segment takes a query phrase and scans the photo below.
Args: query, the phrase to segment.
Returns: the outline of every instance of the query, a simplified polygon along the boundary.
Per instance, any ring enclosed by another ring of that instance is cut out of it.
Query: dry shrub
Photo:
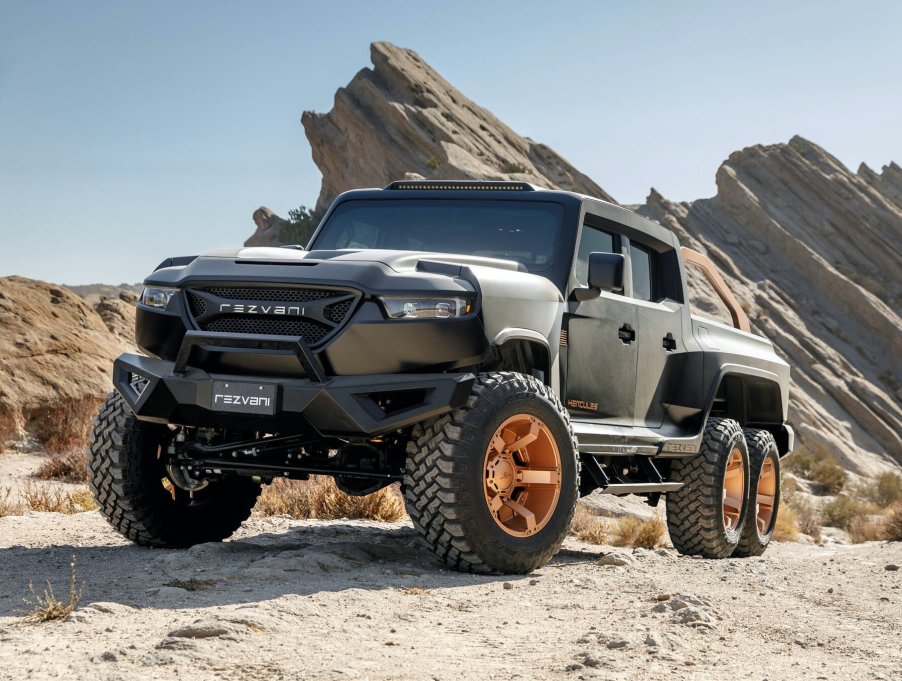
[[[891,512],[887,519],[884,529],[884,538],[888,541],[902,541],[902,500],[893,505]]]
[[[71,491],[62,488],[28,484],[22,491],[26,506],[31,510],[42,512],[51,512],[71,514],[94,510],[98,507],[93,495],[87,487],[81,487]]]
[[[85,398],[78,400],[67,400],[56,405],[30,410],[26,416],[26,427],[45,448],[52,451],[67,451],[87,446],[89,435],[93,420],[97,414],[102,400],[98,398]]]
[[[864,501],[842,494],[825,504],[821,510],[821,520],[824,525],[845,529],[855,520],[877,513],[879,509],[870,502]]]
[[[649,549],[657,548],[663,544],[666,526],[663,520],[658,514],[646,519],[641,519],[633,517],[625,517],[618,519],[614,531],[615,536],[613,544],[620,547],[639,547]]]
[[[296,519],[367,519],[393,523],[405,516],[404,504],[399,492],[394,486],[387,487],[365,497],[350,496],[339,490],[330,476],[314,476],[308,481],[274,480],[272,484],[265,486],[255,508],[262,516],[287,515]]]
[[[800,530],[798,514],[789,504],[783,503],[779,508],[776,522],[772,538],[777,541],[788,542],[792,542],[797,541]]]
[[[868,499],[879,506],[884,508],[892,506],[896,502],[902,500],[902,476],[892,472],[885,472],[876,477],[874,484],[862,486],[861,493]]]
[[[852,543],[862,543],[868,541],[879,541],[885,537],[885,520],[881,518],[858,516],[852,519],[845,528]]]
[[[842,490],[847,480],[847,473],[827,447],[822,444],[804,444],[785,459],[784,466],[790,471],[821,486],[829,494],[835,494]]]
[[[581,540],[592,544],[609,544],[620,547],[638,547],[652,549],[663,545],[666,527],[662,518],[657,515],[644,519],[628,516],[617,518],[608,518],[597,515],[583,506],[578,506],[569,531]]]
[[[29,582],[29,589],[33,600],[24,599],[24,603],[31,609],[25,616],[26,621],[37,624],[67,618],[80,602],[83,592],[83,585],[77,585],[76,570],[76,559],[73,554],[71,564],[71,576],[68,596],[65,601],[61,601],[55,596],[51,582],[47,580],[43,595],[36,593],[31,582]]]
[[[787,536],[800,532],[811,537],[816,543],[821,541],[821,521],[819,513],[812,503],[798,491],[798,487],[793,480],[793,485],[784,485],[781,502],[778,513],[778,527],[780,522],[779,514],[786,513],[787,517],[784,521],[784,530]],[[788,538],[781,541],[793,541]]]
[[[570,531],[581,540],[589,543],[598,544],[606,544],[609,540],[609,527],[608,520],[593,513],[581,505],[578,505],[571,526]]]
[[[7,487],[0,491],[0,518],[7,516],[22,515],[25,509],[21,503],[13,499],[12,494],[12,489]]]
[[[87,461],[81,449],[70,449],[69,451],[59,454],[53,454],[38,467],[35,476],[43,480],[57,480],[74,483],[87,482],[88,478]]]

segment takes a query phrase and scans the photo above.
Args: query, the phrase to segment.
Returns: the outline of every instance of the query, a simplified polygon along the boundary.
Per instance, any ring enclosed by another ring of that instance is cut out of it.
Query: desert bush
[[[77,585],[76,568],[76,559],[73,554],[71,564],[71,574],[68,597],[65,601],[61,601],[55,596],[51,582],[47,580],[43,595],[36,593],[31,582],[29,582],[29,590],[33,599],[23,599],[30,610],[25,616],[25,620],[35,624],[64,619],[76,608],[82,597],[84,585]]]
[[[842,490],[847,480],[847,472],[837,461],[827,447],[821,444],[807,444],[801,446],[787,458],[784,463],[785,469],[819,485],[829,494],[835,494]]]
[[[279,233],[279,241],[284,244],[297,244],[305,247],[309,241],[325,213],[324,209],[320,210],[312,209],[302,205],[297,209],[288,210],[289,220],[282,224]]]
[[[22,504],[14,499],[12,493],[11,487],[7,487],[0,491],[0,518],[7,516],[20,515],[24,512],[24,508]]]
[[[74,483],[87,482],[88,476],[86,459],[81,449],[71,449],[66,452],[52,455],[40,465],[35,474],[39,478],[43,480],[57,480]]]
[[[287,515],[296,519],[368,519],[386,522],[393,522],[405,517],[405,510],[399,491],[393,486],[384,488],[365,497],[350,496],[339,490],[330,476],[314,476],[308,481],[292,481],[278,478],[264,488],[254,509],[262,516]]]
[[[784,479],[784,483],[790,482],[782,485],[782,497],[778,515],[778,529],[780,524],[780,519],[779,515],[785,512],[786,516],[783,529],[787,536],[800,532],[809,536],[816,542],[821,542],[821,522],[818,511],[811,502],[798,491],[798,487],[794,481]],[[796,539],[779,539],[783,541],[793,541]]]
[[[67,400],[55,405],[32,410],[26,416],[26,427],[47,450],[58,452],[83,448],[87,446],[89,435],[93,420],[97,414],[102,400],[97,398],[86,398],[79,400]]]
[[[581,540],[592,544],[609,544],[620,547],[629,547],[656,548],[664,544],[666,533],[666,526],[661,517],[656,515],[646,520],[629,516],[618,518],[608,518],[597,515],[583,506],[578,506],[569,531]]]
[[[852,543],[862,543],[868,541],[878,541],[884,538],[885,534],[885,519],[878,517],[856,516],[846,525],[845,529]]]
[[[657,548],[663,544],[665,533],[665,524],[661,516],[655,515],[646,519],[641,519],[633,517],[626,517],[618,519],[614,531],[613,545],[623,547],[638,547],[650,549]]]
[[[884,529],[884,538],[888,541],[902,541],[902,500],[894,504],[888,517]]]
[[[873,483],[866,483],[862,486],[861,491],[862,495],[879,506],[884,508],[892,506],[896,502],[902,500],[902,476],[892,472],[886,472],[877,476]]]
[[[879,509],[872,503],[854,498],[842,493],[823,506],[820,513],[822,524],[829,526],[846,529],[853,520],[877,513]]]
[[[776,522],[772,538],[777,541],[788,542],[792,542],[797,541],[800,530],[799,525],[798,516],[795,510],[789,504],[783,503],[779,508]]]
[[[71,491],[63,488],[29,484],[23,489],[22,494],[26,506],[31,510],[42,512],[51,512],[71,514],[94,510],[98,507],[93,495],[87,487],[81,487]]]
[[[571,533],[575,535],[581,540],[589,543],[598,544],[607,544],[609,540],[609,524],[607,519],[593,513],[581,505],[578,505],[570,529]]]

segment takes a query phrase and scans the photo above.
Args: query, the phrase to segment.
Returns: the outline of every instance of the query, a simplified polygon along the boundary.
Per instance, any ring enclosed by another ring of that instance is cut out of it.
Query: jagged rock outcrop
[[[413,51],[380,42],[371,45],[371,57],[374,68],[360,70],[347,87],[337,90],[332,111],[323,114],[306,111],[301,118],[316,163],[324,176],[316,209],[326,208],[338,193],[352,188],[383,186],[413,171],[429,179],[510,179],[532,182],[546,187],[567,189],[609,199],[608,194],[549,147],[519,135],[490,112],[474,103],[445,80]]]
[[[758,145],[733,153],[717,172],[717,196],[686,203],[672,203],[653,190],[640,212],[676,231],[684,244],[708,253],[721,269],[752,319],[753,330],[770,338],[793,367],[790,418],[804,442],[824,442],[855,473],[874,472],[891,462],[902,465],[902,418],[900,376],[902,357],[902,322],[896,311],[902,298],[902,205],[898,199],[902,175],[893,163],[880,176],[866,168],[856,176],[822,148],[796,136],[788,144]],[[712,313],[715,304],[708,295],[699,308]]]
[[[117,299],[100,300],[103,310],[99,313],[84,300],[64,287],[15,276],[0,278],[0,395],[0,443],[17,438],[26,430],[51,447],[64,446],[82,437],[99,400],[111,389],[110,377],[114,357],[131,348],[134,322],[133,305]]]

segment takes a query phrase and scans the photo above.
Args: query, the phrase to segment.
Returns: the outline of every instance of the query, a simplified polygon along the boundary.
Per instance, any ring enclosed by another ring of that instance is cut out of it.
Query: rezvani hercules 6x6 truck
[[[338,196],[307,246],[232,249],[166,260],[148,277],[137,307],[136,340],[145,355],[124,354],[115,361],[114,390],[96,420],[90,452],[91,481],[103,513],[122,534],[143,546],[180,547],[227,538],[247,518],[264,483],[329,474],[347,494],[365,495],[399,482],[412,523],[438,558],[457,570],[522,574],[544,565],[562,544],[580,494],[640,494],[655,506],[664,494],[670,539],[680,552],[714,558],[761,554],[770,540],[779,501],[780,459],[793,448],[793,432],[786,423],[789,369],[765,339],[750,333],[747,318],[706,256],[680,247],[674,233],[626,209],[585,196],[509,182],[396,182],[382,190],[356,190]],[[727,305],[736,328],[690,315],[684,267],[698,265]]]

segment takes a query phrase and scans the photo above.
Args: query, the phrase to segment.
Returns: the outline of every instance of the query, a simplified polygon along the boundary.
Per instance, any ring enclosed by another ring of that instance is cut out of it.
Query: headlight
[[[436,298],[419,298],[385,297],[380,299],[388,316],[393,319],[414,319],[435,318],[442,319],[463,317],[472,310],[472,300],[460,297]]]
[[[140,300],[143,304],[153,308],[166,309],[172,296],[178,292],[178,289],[150,287],[145,287],[142,292]]]

